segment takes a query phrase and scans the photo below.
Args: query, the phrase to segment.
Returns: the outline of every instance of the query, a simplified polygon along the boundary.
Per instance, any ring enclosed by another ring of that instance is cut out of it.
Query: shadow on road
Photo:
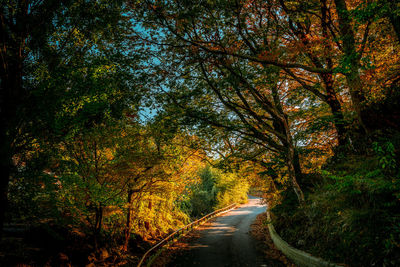
[[[220,216],[201,227],[198,232],[198,238],[191,240],[187,245],[187,249],[177,256],[168,266],[242,266],[277,266],[264,258],[264,254],[257,250],[257,241],[249,235],[250,230],[250,226],[258,215],[266,210],[266,206],[262,204],[259,198],[249,197],[249,202],[243,205],[238,208]]]

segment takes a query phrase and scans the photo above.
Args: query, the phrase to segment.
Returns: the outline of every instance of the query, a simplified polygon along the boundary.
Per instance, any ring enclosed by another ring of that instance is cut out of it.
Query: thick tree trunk
[[[344,146],[348,143],[347,130],[345,126],[344,118],[342,110],[341,104],[338,99],[337,94],[334,88],[334,79],[332,73],[327,73],[325,74],[320,74],[325,86],[326,96],[325,101],[329,106],[333,115],[334,119],[334,125],[337,133],[339,146]],[[327,40],[329,40],[328,27],[328,14],[329,12],[327,4],[327,0],[320,0],[322,33],[323,37]],[[333,69],[334,65],[333,60],[330,53],[334,50],[330,42],[326,41],[324,45],[325,52],[326,56],[326,64],[329,69]]]
[[[362,113],[365,97],[362,91],[363,85],[359,72],[360,67],[359,56],[356,50],[355,38],[355,34],[352,27],[351,21],[345,0],[334,0],[338,16],[339,28],[341,35],[343,45],[343,49],[344,55],[348,64],[348,68],[345,73],[346,79],[348,85],[353,106],[357,114],[358,119],[361,127],[368,133],[369,131],[363,119]]]
[[[7,198],[8,190],[8,186],[10,178],[11,170],[11,150],[8,131],[7,131],[9,123],[8,121],[6,112],[8,107],[6,101],[7,101],[5,84],[6,85],[5,75],[1,75],[0,94],[0,133],[0,239],[1,241],[5,218],[5,214],[7,209],[8,203],[8,196]]]
[[[0,23],[0,114],[0,162],[0,238],[1,238],[5,219],[5,215],[8,204],[8,186],[13,169],[14,143],[18,131],[17,128],[18,123],[17,112],[23,103],[24,89],[22,85],[24,54],[25,41],[27,37],[24,26],[18,24],[19,20],[17,20],[18,27],[11,29],[4,22]],[[0,10],[0,15],[4,15],[4,11],[3,6]],[[23,18],[25,14],[21,13],[19,18]],[[28,1],[23,5],[27,8]],[[15,32],[11,31],[18,30]]]
[[[345,125],[344,118],[341,108],[341,106],[338,100],[331,100],[333,101],[328,100],[327,102],[332,112],[334,120],[334,125],[337,133],[338,139],[338,145],[340,146],[344,146],[348,144],[347,130]]]
[[[348,143],[348,139],[346,125],[343,114],[341,108],[340,102],[336,99],[330,99],[326,101],[330,107],[332,113],[334,118],[334,125],[337,133],[338,139],[338,145],[341,146],[346,146]]]
[[[357,66],[353,66],[355,67],[349,72],[351,73],[346,74],[346,80],[350,90],[350,93],[353,105],[358,117],[358,119],[362,128],[366,133],[370,132],[363,118],[363,105],[365,105],[365,99],[366,101],[364,94],[362,93],[363,85],[362,81],[359,74]]]
[[[8,192],[8,186],[13,166],[13,160],[14,150],[13,143],[17,134],[17,108],[22,101],[21,97],[22,85],[22,70],[19,64],[16,65],[8,64],[8,69],[1,67],[0,80],[0,139],[0,187],[0,237],[1,239],[5,215],[8,204],[7,196]]]
[[[281,141],[286,147],[286,162],[288,169],[288,174],[292,187],[296,194],[300,205],[303,205],[305,201],[303,192],[302,192],[301,188],[298,183],[296,178],[295,157],[295,148],[293,144],[293,141],[290,129],[288,118],[284,111],[282,107],[280,98],[277,90],[277,86],[271,87],[272,91],[273,98],[277,113],[273,124],[276,131],[282,133],[278,137]],[[300,171],[300,166],[298,166],[298,167]]]
[[[345,126],[345,123],[341,105],[337,97],[336,92],[333,87],[333,79],[332,74],[328,73],[330,74],[325,74],[321,75],[325,86],[326,93],[326,97],[325,101],[329,106],[331,110],[332,114],[334,118],[334,126],[336,130],[338,138],[338,146],[345,146],[348,142],[347,134],[347,130]]]
[[[315,95],[328,104],[334,117],[334,125],[337,133],[339,147],[347,143],[347,132],[344,126],[343,114],[341,109],[341,105],[337,98],[337,94],[333,87],[334,81],[332,73],[320,73],[319,76],[323,82],[325,90],[325,94],[317,93],[313,90],[308,90]],[[305,53],[310,59],[316,67],[323,69],[324,68],[333,69],[333,60],[330,54],[333,48],[329,41],[323,43],[326,56],[325,62],[326,66],[322,63],[322,58],[310,52]],[[304,46],[308,47],[312,45],[306,30],[302,23],[298,22],[294,22],[297,26],[297,28],[291,27],[292,30],[297,36]],[[321,15],[322,35],[327,40],[329,40],[327,18],[328,10],[326,0],[321,0]],[[285,5],[284,1],[281,1],[281,5],[290,16],[291,13]],[[307,90],[307,86],[303,88]]]
[[[300,186],[296,178],[295,158],[295,154],[296,154],[288,122],[286,117],[285,115],[282,121],[284,128],[285,133],[287,150],[286,155],[286,162],[288,169],[288,175],[293,189],[298,199],[300,205],[304,205],[305,201],[304,195]]]
[[[296,176],[296,172],[294,162],[294,155],[295,155],[293,146],[288,145],[290,146],[288,147],[287,160],[287,164],[289,176],[290,182],[291,180],[292,187],[298,199],[300,205],[303,205],[305,202],[304,194],[303,193],[300,186],[297,181]]]

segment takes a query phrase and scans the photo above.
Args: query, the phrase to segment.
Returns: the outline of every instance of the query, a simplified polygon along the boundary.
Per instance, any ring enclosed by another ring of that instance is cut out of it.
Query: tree
[[[305,200],[301,189],[296,180],[296,172],[293,164],[295,155],[292,137],[290,131],[290,123],[283,106],[280,88],[284,86],[280,79],[279,68],[268,65],[262,61],[255,62],[234,54],[237,50],[240,55],[246,53],[233,43],[237,41],[230,28],[218,27],[223,23],[230,25],[231,21],[226,22],[235,10],[221,8],[219,17],[214,17],[212,11],[204,13],[200,6],[175,5],[175,3],[166,3],[164,7],[156,6],[149,15],[151,23],[155,23],[167,30],[161,35],[154,38],[162,38],[167,49],[160,52],[162,57],[171,59],[169,64],[163,70],[167,77],[168,87],[178,90],[166,93],[173,98],[172,102],[189,116],[202,120],[211,125],[235,132],[245,138],[250,138],[255,143],[275,152],[283,153],[288,167],[289,178],[301,204]],[[272,40],[268,46],[271,50],[276,49],[276,43]],[[175,22],[164,14],[173,11]],[[173,80],[173,71],[178,72],[177,79]],[[196,26],[204,29],[199,36]],[[202,103],[199,98],[202,94],[206,96]],[[233,44],[229,49],[221,44]],[[225,31],[223,36],[219,36],[220,29]],[[208,25],[217,25],[215,29]],[[183,86],[180,77],[185,81]],[[269,81],[263,83],[259,81]],[[197,105],[199,109],[194,109]]]
[[[66,76],[61,76],[76,66],[77,59],[83,60],[85,53],[94,52],[95,45],[105,44],[116,37],[106,33],[107,25],[111,28],[115,25],[116,34],[124,24],[118,24],[122,19],[122,0],[109,4],[100,1],[17,1],[2,2],[0,10],[1,24],[0,32],[1,48],[0,74],[1,78],[0,103],[1,150],[0,207],[0,225],[2,229],[7,202],[7,194],[10,177],[14,177],[16,172],[14,160],[15,155],[28,149],[26,139],[45,133],[44,125],[50,127],[46,129],[54,129],[51,119],[49,115],[63,99],[63,95],[71,89],[65,81]],[[57,72],[58,79],[49,80]],[[38,80],[43,84],[38,86]],[[44,77],[40,74],[49,75]],[[41,73],[43,69],[47,70]]]

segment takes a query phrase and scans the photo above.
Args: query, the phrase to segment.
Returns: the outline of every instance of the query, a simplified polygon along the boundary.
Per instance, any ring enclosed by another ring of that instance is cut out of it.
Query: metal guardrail
[[[138,267],[142,266],[146,258],[153,252],[153,253],[160,249],[166,244],[171,244],[177,241],[179,237],[180,237],[194,229],[196,227],[208,220],[214,217],[230,210],[236,207],[238,203],[235,203],[228,206],[210,213],[199,219],[181,228],[169,235],[154,246],[147,251],[142,257],[140,261],[137,266]]]
[[[276,247],[281,251],[296,264],[302,267],[340,267],[338,264],[332,263],[326,261],[320,258],[315,257],[310,254],[303,251],[297,249],[291,246],[278,235],[273,226],[271,222],[271,219],[269,211],[267,211],[267,217],[269,222],[268,225],[270,235]]]

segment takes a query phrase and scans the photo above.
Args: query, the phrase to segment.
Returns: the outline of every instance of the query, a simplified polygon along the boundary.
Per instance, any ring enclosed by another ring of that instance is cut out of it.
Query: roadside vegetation
[[[399,197],[400,188],[398,161],[394,156],[392,143],[387,141],[382,144],[375,143],[369,155],[350,155],[333,157],[318,173],[312,173],[309,178],[315,182],[305,191],[308,200],[306,205],[300,207],[296,205],[295,196],[290,192],[283,192],[284,199],[271,210],[274,215],[273,222],[283,238],[296,247],[336,263],[345,263],[351,266],[367,266],[374,265],[395,266],[400,263],[399,258],[400,218],[398,212],[400,208]]]

